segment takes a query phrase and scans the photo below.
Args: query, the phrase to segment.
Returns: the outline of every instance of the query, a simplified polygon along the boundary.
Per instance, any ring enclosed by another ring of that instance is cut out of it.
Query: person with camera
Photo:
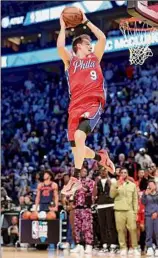
[[[142,197],[142,203],[144,204],[145,208],[145,220],[146,238],[147,256],[151,256],[155,255],[155,257],[158,257],[158,193],[156,190],[156,184],[154,180],[149,180],[147,188],[145,192]],[[155,235],[155,240],[156,248],[154,253],[153,246],[153,235]]]

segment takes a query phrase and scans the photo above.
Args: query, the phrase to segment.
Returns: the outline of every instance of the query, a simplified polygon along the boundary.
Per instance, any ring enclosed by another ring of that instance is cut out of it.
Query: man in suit
[[[132,249],[130,250],[129,254],[139,255],[138,248],[137,250],[138,245],[137,238],[136,221],[136,217],[138,209],[138,195],[136,187],[136,185],[128,179],[128,171],[126,168],[122,168],[120,172],[120,177],[118,181],[116,182],[111,184],[110,193],[111,198],[114,198],[114,206],[115,214],[116,226],[118,233],[118,237],[121,250],[121,256],[126,256],[127,254],[126,233],[126,229],[128,229],[130,234],[131,240]]]

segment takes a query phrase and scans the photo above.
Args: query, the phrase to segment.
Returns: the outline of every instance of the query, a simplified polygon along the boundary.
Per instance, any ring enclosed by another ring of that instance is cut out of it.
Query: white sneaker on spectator
[[[92,246],[90,245],[86,245],[86,247],[84,253],[87,254],[92,254]]]
[[[154,253],[155,257],[158,257],[158,248],[155,249],[155,255]]]
[[[62,243],[60,247],[63,249],[69,249],[70,248],[70,244],[67,242],[63,243]]]
[[[128,255],[133,255],[134,251],[133,247],[132,249],[131,247],[128,251]]]
[[[106,249],[107,248],[107,244],[105,244],[107,243],[103,244],[103,249]]]
[[[81,250],[82,249],[80,244],[77,244],[75,248],[69,251],[72,253],[79,253]]]
[[[133,252],[134,255],[137,256],[141,256],[141,253],[136,247]]]
[[[117,245],[112,244],[110,247],[110,254],[114,254],[118,253],[119,249]]]
[[[103,248],[99,251],[100,255],[102,253],[104,253],[108,252],[107,244],[103,244]]]
[[[147,250],[146,256],[154,256],[154,251],[152,247],[149,247]]]
[[[127,249],[121,249],[120,254],[120,256],[127,256]]]

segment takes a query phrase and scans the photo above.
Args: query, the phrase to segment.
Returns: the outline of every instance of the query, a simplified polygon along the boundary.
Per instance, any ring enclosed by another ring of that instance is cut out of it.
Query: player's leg
[[[100,116],[102,112],[100,107],[97,106],[92,109],[91,107],[89,108],[90,112],[86,112],[86,114],[88,113],[90,118],[89,119],[85,118],[85,114],[81,113],[81,114],[77,116],[75,111],[75,115],[74,117],[74,113],[69,116],[68,127],[68,134],[69,140],[71,144],[72,150],[74,156],[75,170],[75,177],[79,176],[80,171],[83,165],[84,159],[85,158],[89,158],[97,160],[100,164],[101,165],[108,169],[108,171],[114,173],[115,168],[111,160],[109,159],[108,154],[106,151],[102,150],[97,153],[91,149],[86,146],[85,145],[86,138],[89,133],[92,132],[96,125],[100,119]]]
[[[88,113],[89,114],[89,118],[85,118],[81,120],[80,121],[78,127],[76,132],[75,130],[75,136],[77,135],[79,139],[78,138],[78,142],[76,141],[76,137],[74,137],[75,139],[76,149],[77,147],[76,152],[79,152],[80,146],[80,142],[82,142],[82,147],[83,153],[85,158],[91,158],[96,160],[100,163],[99,164],[106,168],[109,172],[113,173],[115,172],[115,168],[113,163],[110,159],[106,150],[101,150],[96,153],[91,149],[86,146],[85,145],[86,136],[91,132],[92,132],[98,123],[101,117],[101,115],[103,111],[100,104],[99,106],[98,106],[94,107],[89,107],[89,112],[86,112],[86,114]],[[84,140],[81,139],[83,139],[82,136],[84,136]],[[83,151],[83,146],[85,146],[84,149]],[[79,155],[77,154],[76,154],[77,156]],[[82,134],[80,133],[83,132]],[[80,156],[82,155],[81,153]]]
[[[75,174],[76,178],[78,176],[81,169],[83,165],[84,159],[86,158],[97,159],[95,160],[100,161],[101,159],[100,155],[99,155],[96,153],[91,149],[85,146],[85,143],[87,135],[84,131],[77,129],[74,135],[75,141],[75,147],[72,147],[72,151],[74,156],[75,170]]]
[[[108,169],[109,172],[114,173],[115,169],[113,164],[110,160],[106,151],[102,150],[98,152],[96,152],[85,145],[85,142],[88,134],[91,130],[90,124],[88,119],[85,119],[79,123],[78,129],[75,131],[74,136],[74,141],[71,142],[72,151],[74,156],[75,170],[75,177],[78,177],[83,164],[85,158],[93,159],[99,162],[99,164],[103,166]]]

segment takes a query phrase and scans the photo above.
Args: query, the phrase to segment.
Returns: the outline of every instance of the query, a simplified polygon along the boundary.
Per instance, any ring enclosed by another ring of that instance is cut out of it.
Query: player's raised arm
[[[89,21],[83,12],[82,11],[83,16],[83,20],[82,22],[84,25],[85,23],[87,27],[88,25],[88,27],[94,34],[98,40],[94,48],[94,52],[97,57],[98,57],[99,61],[101,61],[103,55],[105,50],[106,41],[106,37],[104,33],[96,26],[91,22]]]
[[[60,17],[60,25],[61,27],[59,35],[57,41],[57,46],[59,55],[63,61],[65,65],[65,69],[67,69],[68,68],[71,57],[71,56],[70,52],[66,49],[65,44],[65,23],[64,23],[62,15]]]

